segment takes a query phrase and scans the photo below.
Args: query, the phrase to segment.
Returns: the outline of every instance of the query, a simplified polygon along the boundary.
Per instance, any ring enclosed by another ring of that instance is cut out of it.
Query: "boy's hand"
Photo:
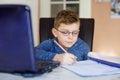
[[[52,59],[55,61],[57,61],[64,65],[73,64],[77,61],[76,60],[77,57],[70,53],[65,53],[61,54],[56,54],[54,58]]]

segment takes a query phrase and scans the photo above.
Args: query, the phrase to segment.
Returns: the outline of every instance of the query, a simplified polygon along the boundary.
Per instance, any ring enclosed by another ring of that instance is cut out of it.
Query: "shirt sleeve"
[[[41,43],[41,44],[36,47],[35,48],[35,56],[37,60],[46,61],[52,61],[56,53],[55,54],[52,50],[51,52],[51,48],[54,46],[52,46],[53,44],[51,40],[47,40]]]
[[[90,49],[88,45],[86,44],[84,45],[83,54],[84,52],[83,56],[83,60],[87,60],[88,58],[88,52],[90,52]]]

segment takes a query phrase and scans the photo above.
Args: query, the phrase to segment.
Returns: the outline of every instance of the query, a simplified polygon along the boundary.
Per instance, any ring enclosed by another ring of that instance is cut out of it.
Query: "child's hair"
[[[63,10],[59,12],[55,18],[54,24],[54,28],[58,29],[58,27],[59,27],[61,23],[67,24],[78,23],[76,22],[80,23],[79,16],[74,12],[70,10]]]

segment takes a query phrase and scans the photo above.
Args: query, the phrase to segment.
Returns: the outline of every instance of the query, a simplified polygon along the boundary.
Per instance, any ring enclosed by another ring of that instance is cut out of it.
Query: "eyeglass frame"
[[[65,36],[71,35],[69,34],[72,33],[72,36],[78,36],[79,35],[79,31],[81,30],[74,32],[76,31],[71,32],[67,31],[67,32],[62,31],[56,28],[54,28]]]

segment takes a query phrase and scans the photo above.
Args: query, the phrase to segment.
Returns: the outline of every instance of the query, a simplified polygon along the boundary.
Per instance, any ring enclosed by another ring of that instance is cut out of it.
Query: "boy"
[[[69,10],[63,10],[59,12],[55,18],[54,24],[54,28],[52,28],[52,32],[55,38],[44,41],[39,45],[35,48],[36,52],[36,56],[37,60],[46,61],[57,61],[61,63],[62,64],[72,64],[76,62],[77,61],[85,60],[87,59],[87,55],[89,51],[90,50],[88,46],[84,41],[79,38],[78,38],[80,26],[80,21],[78,15],[77,15],[73,12]]]

